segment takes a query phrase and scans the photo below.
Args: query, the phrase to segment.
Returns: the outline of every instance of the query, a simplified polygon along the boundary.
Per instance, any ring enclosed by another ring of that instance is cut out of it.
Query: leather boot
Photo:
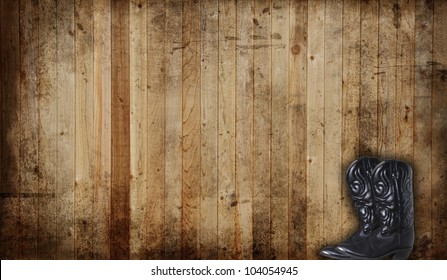
[[[414,224],[413,201],[412,170],[410,166],[402,161],[392,160],[386,160],[375,167],[373,175],[373,182],[374,200],[376,212],[380,225],[380,227],[376,229],[367,237],[362,239],[358,242],[345,245],[336,249],[354,259],[379,259],[391,256],[395,259],[407,259],[412,250],[414,241]]]
[[[357,211],[360,221],[360,228],[346,240],[334,247],[329,246],[322,249],[320,253],[322,256],[335,259],[352,259],[351,255],[345,253],[341,248],[349,247],[360,242],[363,239],[369,236],[379,225],[375,212],[374,197],[372,186],[372,176],[374,168],[382,161],[378,158],[370,157],[361,157],[353,162],[347,169],[346,178],[349,187],[350,193],[354,206]]]

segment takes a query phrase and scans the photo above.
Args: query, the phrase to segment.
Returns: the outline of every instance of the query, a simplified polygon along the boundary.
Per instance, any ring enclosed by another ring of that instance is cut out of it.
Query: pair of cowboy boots
[[[363,157],[356,160],[348,167],[346,176],[354,206],[360,218],[360,229],[346,240],[334,247],[325,247],[319,252],[322,256],[334,259],[381,259],[389,256],[395,259],[407,259],[412,250],[414,241],[414,224],[412,178],[412,168],[404,162],[396,160],[382,160],[372,157]]]

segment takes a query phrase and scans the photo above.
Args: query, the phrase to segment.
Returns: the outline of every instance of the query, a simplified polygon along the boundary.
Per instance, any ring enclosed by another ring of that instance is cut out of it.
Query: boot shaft
[[[413,202],[412,169],[407,163],[396,160],[387,160],[376,166],[373,176],[373,186],[376,214],[379,219],[382,235],[388,235],[392,233],[407,231],[413,228],[414,221]]]

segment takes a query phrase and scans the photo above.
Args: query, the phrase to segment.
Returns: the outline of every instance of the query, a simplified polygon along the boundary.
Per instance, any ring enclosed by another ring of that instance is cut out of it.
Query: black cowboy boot
[[[352,257],[340,249],[358,243],[363,239],[369,236],[379,225],[378,220],[375,214],[374,197],[372,186],[372,174],[374,169],[381,161],[380,159],[372,157],[361,157],[353,162],[348,168],[346,176],[354,206],[358,213],[360,220],[360,229],[346,240],[334,247],[326,247],[321,250],[320,254],[325,257],[336,259],[352,259]]]
[[[376,166],[373,175],[373,185],[376,213],[380,223],[380,227],[375,230],[366,238],[357,243],[347,245],[337,249],[353,259],[380,259],[391,255],[395,259],[407,259],[412,250],[414,241],[414,225],[412,177],[412,170],[410,166],[402,161],[392,160],[387,160]]]

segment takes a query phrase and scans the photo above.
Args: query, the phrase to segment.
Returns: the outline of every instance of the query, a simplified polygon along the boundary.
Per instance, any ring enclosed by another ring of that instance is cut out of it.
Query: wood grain
[[[140,3],[140,1],[130,1],[129,14],[129,37],[130,43],[129,47],[130,63],[130,153],[130,170],[131,174],[130,189],[130,259],[144,259],[151,254],[148,241],[147,232],[151,227],[147,224],[150,220],[148,218],[151,212],[159,213],[151,210],[150,204],[156,209],[157,201],[147,201],[151,196],[149,190],[149,168],[148,163],[149,153],[148,148],[153,146],[148,142],[148,107],[150,103],[148,101],[148,54],[148,3]],[[156,71],[161,71],[158,67]]]
[[[111,153],[112,158],[111,175],[111,216],[110,259],[128,259],[130,256],[130,234],[129,230],[130,224],[130,200],[129,196],[130,186],[130,106],[129,53],[129,6],[127,1],[112,1],[111,11],[112,21],[111,38],[112,36],[111,55],[112,59],[111,64],[111,75],[112,105],[111,112],[112,116],[111,123],[111,136],[112,140]]]
[[[183,1],[182,50],[182,148],[183,179],[182,194],[183,205],[182,210],[182,254],[184,259],[198,259],[199,255],[200,196],[201,168],[200,160],[201,152],[201,143],[200,138],[201,128],[200,124],[201,118],[201,95],[200,88],[201,62],[200,49],[201,45],[200,40],[200,5],[199,1]]]
[[[239,254],[240,250],[237,246],[236,237],[236,212],[235,207],[238,199],[235,188],[235,83],[236,74],[235,72],[236,28],[236,3],[232,1],[220,1],[219,6],[219,35],[218,58],[219,62],[218,101],[218,156],[219,156],[218,169],[218,259],[231,259],[236,258]]]
[[[200,259],[218,259],[218,221],[217,217],[218,193],[218,80],[218,55],[215,54],[219,47],[219,7],[216,1],[201,1],[200,17],[201,43],[201,132],[201,158],[200,163],[201,167],[200,216]]]
[[[271,60],[273,47],[271,35],[271,1],[266,0],[264,1],[256,1],[254,7],[253,49],[254,61],[254,99],[253,103],[254,117],[253,140],[253,177],[254,186],[253,193],[253,258],[258,259],[268,259],[272,258],[271,251],[271,178],[272,119],[272,68]]]
[[[447,43],[447,35],[444,29],[447,23],[446,17],[444,16],[447,12],[447,3],[444,1],[435,1],[434,11],[433,32],[433,77],[432,110],[432,164],[431,162],[432,195],[431,199],[432,205],[432,225],[433,239],[432,258],[437,259],[445,258],[447,248],[446,243],[441,241],[447,234],[447,206],[445,202],[447,198],[447,194],[445,186],[445,177],[447,173],[447,147],[444,142],[447,136],[447,124],[445,121],[447,118],[447,98],[445,94],[447,87]]]
[[[446,255],[444,237],[447,229],[445,192],[446,154],[446,34],[446,1],[404,0],[365,1],[249,0],[82,1],[74,0],[11,1],[0,0],[0,136],[0,259],[317,259],[323,246],[336,244],[351,234],[359,224],[344,176],[348,165],[359,156],[405,159],[414,169],[415,245],[411,259],[445,259]]]
[[[342,28],[343,10],[343,6],[341,2],[330,1],[326,3],[324,39],[325,44],[324,49],[324,59],[326,62],[324,76],[324,125],[323,129],[324,137],[324,175],[323,179],[324,189],[324,243],[329,244],[334,243],[341,238],[340,226],[341,222],[341,199],[342,195],[341,188],[343,171],[341,159],[342,151],[342,111],[343,105],[342,101],[343,47],[342,41],[343,37]]]
[[[289,164],[288,166],[289,200],[289,259],[307,259],[307,133],[307,78],[308,54],[307,50],[308,42],[308,30],[307,1],[292,1],[290,4],[290,15],[289,24],[290,28],[289,60],[288,125],[288,150]]]
[[[165,249],[164,238],[164,214],[165,204],[164,200],[165,190],[165,113],[166,64],[164,55],[166,50],[165,35],[165,28],[166,18],[165,3],[158,1],[149,1],[147,9],[148,14],[147,21],[148,43],[147,66],[148,70],[147,85],[147,109],[148,118],[147,122],[148,128],[142,131],[140,140],[142,144],[146,142],[147,146],[148,160],[147,173],[148,192],[145,197],[141,198],[147,210],[144,220],[146,223],[146,239],[144,242],[147,252],[147,258],[156,259],[164,258],[163,253]],[[144,41],[140,42],[144,47]]]
[[[325,127],[324,110],[325,82],[324,78],[325,74],[325,58],[324,54],[325,36],[324,27],[325,29],[325,3],[322,1],[314,1],[308,5],[308,49],[307,58],[308,62],[307,69],[307,98],[306,102],[307,132],[307,208],[307,259],[314,259],[318,257],[318,252],[323,245],[324,231],[324,148],[324,132]]]
[[[58,41],[57,66],[57,131],[58,135],[57,140],[57,167],[56,192],[58,195],[56,199],[57,227],[57,242],[56,249],[57,259],[75,259],[74,238],[74,214],[75,210],[74,203],[75,170],[75,80],[75,36],[74,1],[57,3],[57,37]]]
[[[415,51],[414,104],[413,122],[414,124],[414,147],[413,162],[420,162],[424,164],[413,164],[414,178],[414,189],[415,213],[419,213],[415,218],[415,225],[416,237],[415,244],[416,249],[411,257],[418,259],[427,259],[431,257],[432,240],[431,197],[431,179],[432,133],[432,92],[433,58],[432,54],[433,48],[433,1],[429,2],[423,1],[416,1],[415,6]]]
[[[93,61],[94,56],[93,2],[76,0],[75,3],[75,40],[76,44],[75,101],[76,113],[75,132],[76,138],[75,157],[75,243],[76,259],[90,259],[94,256],[92,254],[93,242],[93,211],[92,213],[94,181],[92,180],[94,172],[94,140],[94,95],[93,72],[94,68]]]
[[[351,162],[357,158],[360,152],[360,116],[361,68],[361,1],[346,1],[343,6],[343,67],[342,76],[343,74],[342,88],[343,92],[342,103],[341,162],[341,202],[341,239],[344,240],[357,230],[358,223],[357,214],[354,209],[346,179],[346,171]],[[366,128],[361,130],[367,130],[372,128]]]

